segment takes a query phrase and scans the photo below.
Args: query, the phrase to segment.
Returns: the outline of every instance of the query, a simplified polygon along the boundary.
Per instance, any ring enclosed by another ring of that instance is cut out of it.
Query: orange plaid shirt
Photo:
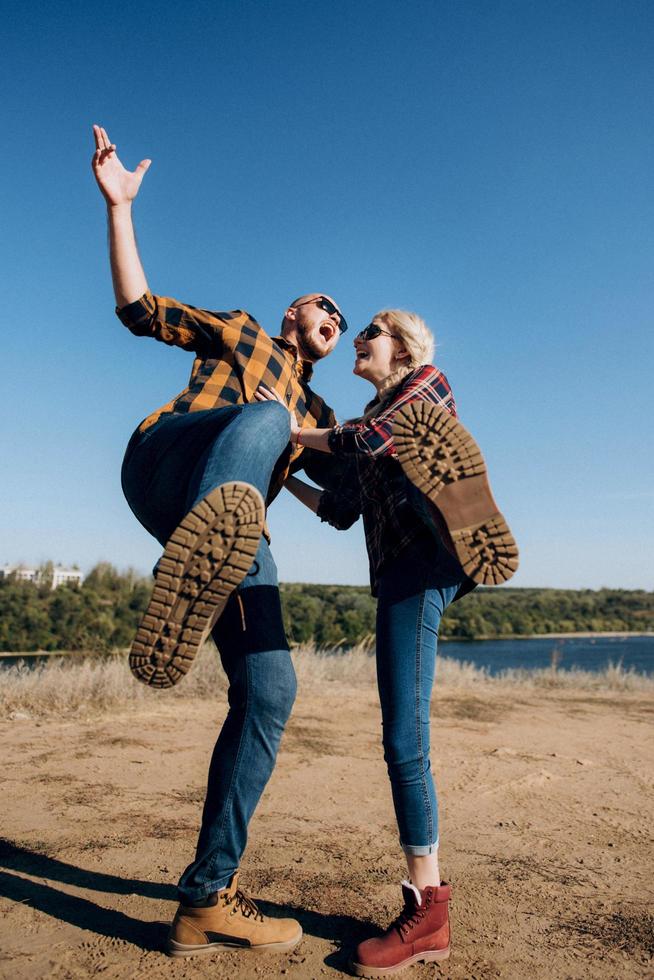
[[[279,394],[291,411],[295,412],[302,427],[331,428],[337,423],[333,411],[308,385],[313,371],[312,363],[299,359],[296,348],[281,337],[270,337],[252,316],[243,311],[215,312],[196,308],[167,297],[156,296],[148,291],[138,300],[116,311],[122,323],[135,335],[152,337],[164,343],[191,351],[195,354],[188,384],[178,395],[148,416],[138,427],[142,432],[164,416],[245,404],[254,401],[254,392],[261,383]],[[271,487],[270,499],[279,491],[288,474],[289,466],[296,462],[304,449],[289,445],[288,459],[275,471],[275,488]]]

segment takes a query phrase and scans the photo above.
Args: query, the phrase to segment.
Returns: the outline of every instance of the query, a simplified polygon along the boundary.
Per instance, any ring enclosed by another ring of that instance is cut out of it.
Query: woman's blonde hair
[[[409,356],[401,361],[399,367],[388,376],[378,394],[366,407],[363,419],[367,418],[380,412],[391,399],[401,381],[419,366],[431,363],[435,348],[435,338],[423,319],[415,313],[397,309],[389,309],[378,312],[370,322],[380,324],[390,333],[397,337]]]

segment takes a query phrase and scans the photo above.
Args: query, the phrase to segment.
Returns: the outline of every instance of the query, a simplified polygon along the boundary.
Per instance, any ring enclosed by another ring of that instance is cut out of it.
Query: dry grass
[[[154,691],[132,679],[125,654],[109,658],[51,657],[43,664],[31,668],[19,659],[15,666],[0,669],[0,717],[81,717],[128,705],[161,703],[163,699],[215,698],[217,693],[226,691],[226,679],[212,643],[206,643],[190,673],[179,686],[167,691]],[[654,678],[623,668],[621,664],[611,665],[601,672],[510,669],[492,678],[485,669],[442,656],[438,660],[437,677],[440,689],[464,690],[491,688],[498,691],[505,688],[654,693]],[[370,643],[363,643],[346,651],[319,649],[313,646],[303,646],[292,651],[299,684],[361,685],[373,686],[375,682],[374,650]]]
[[[654,693],[654,676],[642,674],[631,668],[626,670],[620,662],[614,664],[609,661],[608,666],[601,671],[595,672],[576,669],[570,670],[559,670],[554,668],[531,670],[522,668],[505,670],[496,678],[501,684],[558,690],[577,690],[618,692],[635,691]]]

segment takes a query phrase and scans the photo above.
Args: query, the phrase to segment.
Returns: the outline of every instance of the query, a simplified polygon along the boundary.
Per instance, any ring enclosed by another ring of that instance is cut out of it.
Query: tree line
[[[100,654],[129,646],[152,590],[152,580],[130,571],[120,572],[106,562],[95,566],[80,586],[65,585],[53,590],[46,580],[39,584],[8,578],[0,579],[0,651],[24,652],[38,650],[87,651]],[[654,631],[654,593],[641,590],[573,590],[520,588],[480,589],[448,607],[440,632],[441,637],[466,640],[581,631]],[[289,638],[294,643],[313,642],[320,646],[353,645],[374,635],[376,604],[367,587],[305,584],[281,584],[283,613]]]

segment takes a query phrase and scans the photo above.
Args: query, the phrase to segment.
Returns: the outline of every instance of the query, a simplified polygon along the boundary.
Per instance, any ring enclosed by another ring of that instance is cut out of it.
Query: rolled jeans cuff
[[[222,890],[228,887],[233,877],[234,871],[232,873],[204,884],[201,887],[193,889],[183,889],[178,886],[177,891],[177,897],[180,904],[187,906],[194,902],[204,900],[214,893]]]
[[[426,856],[438,852],[439,840],[437,839],[433,844],[421,845],[409,845],[400,840],[400,844],[404,853],[413,856]]]

